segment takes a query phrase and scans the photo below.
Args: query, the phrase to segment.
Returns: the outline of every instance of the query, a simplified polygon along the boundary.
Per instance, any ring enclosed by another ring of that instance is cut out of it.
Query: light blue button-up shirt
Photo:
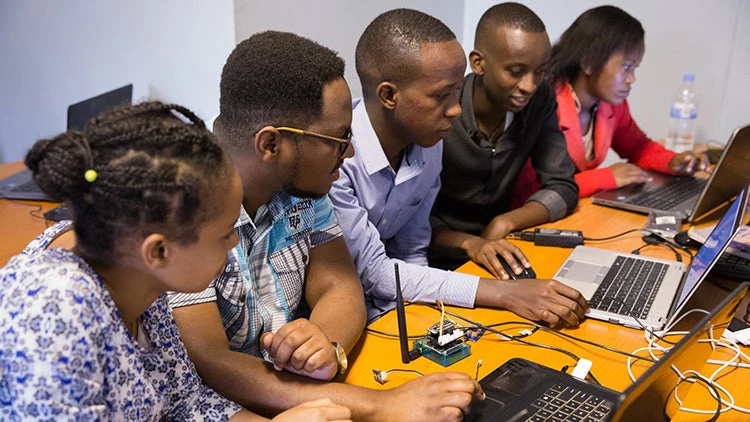
[[[404,299],[408,301],[434,302],[438,298],[447,304],[466,307],[474,306],[479,277],[427,267],[426,251],[431,239],[430,212],[440,186],[440,173],[442,165],[442,141],[432,148],[423,148],[413,144],[408,147],[397,173],[390,165],[367,115],[363,100],[355,100],[352,127],[355,156],[344,161],[339,179],[334,183],[329,195],[334,205],[336,215],[364,286],[369,317],[395,306],[395,282],[394,263],[399,262],[400,281]]]

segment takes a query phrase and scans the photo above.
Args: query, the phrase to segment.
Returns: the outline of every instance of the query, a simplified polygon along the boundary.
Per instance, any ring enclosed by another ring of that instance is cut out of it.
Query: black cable
[[[453,312],[445,310],[445,313],[449,315],[460,319],[470,324],[469,329],[483,329],[499,335],[507,339],[517,341],[529,345],[549,349],[563,353],[578,360],[577,356],[567,351],[550,346],[535,344],[521,339],[529,336],[513,336],[494,329],[494,327],[498,327],[506,325],[519,325],[532,327],[532,334],[538,330],[540,330],[586,344],[614,353],[629,357],[635,359],[654,363],[657,361],[650,358],[633,354],[603,345],[556,330],[532,322],[520,321],[509,321],[500,323],[485,325],[471,320]],[[675,342],[671,342],[657,335],[636,318],[632,317],[640,326],[662,341],[669,344],[676,344]],[[389,337],[398,338],[398,334],[384,332],[367,328],[368,331]],[[440,312],[440,309],[433,305],[425,303],[416,303],[433,309]],[[424,337],[422,336],[408,336],[409,339]],[[383,317],[379,313],[376,318]],[[383,314],[391,311],[384,311]]]
[[[524,340],[520,337],[512,336],[478,322],[476,322],[457,314],[446,310],[445,313],[452,316],[460,319],[474,326],[496,334],[506,339],[516,341],[531,346],[555,351],[567,355],[577,362],[581,359],[573,353],[563,349],[552,346],[540,344],[532,343]],[[441,310],[435,306],[427,303],[420,303],[423,305],[441,312]]]
[[[32,218],[41,220],[45,222],[47,221],[43,216],[38,214],[43,210],[42,205],[30,203],[26,203],[18,200],[4,198],[8,201],[14,204],[30,207],[33,207],[34,209],[28,211],[28,213]]]
[[[631,229],[621,233],[614,235],[606,237],[601,238],[597,238],[583,237],[584,241],[601,241],[610,240],[624,235],[627,234],[638,231],[641,231],[642,229],[637,228],[635,229]]]
[[[677,262],[682,262],[682,258],[678,251],[672,246],[668,243],[667,244],[666,242],[661,244],[667,247],[674,252],[676,259]]]
[[[387,337],[395,338],[399,338],[401,337],[397,334],[385,332],[369,328],[370,327],[365,327],[364,331]],[[414,340],[414,339],[418,339],[424,337],[424,335],[410,335],[412,336],[407,336],[407,339]]]
[[[516,322],[512,322],[489,325],[491,326],[508,324],[525,325],[532,326],[543,331],[586,344],[611,352],[636,359],[644,360],[653,363],[657,362],[655,360],[641,356],[636,355],[616,349],[600,344],[581,338],[556,330],[535,323],[518,321]],[[663,339],[655,335],[666,343],[677,344]],[[643,328],[644,326],[638,319],[633,317]]]

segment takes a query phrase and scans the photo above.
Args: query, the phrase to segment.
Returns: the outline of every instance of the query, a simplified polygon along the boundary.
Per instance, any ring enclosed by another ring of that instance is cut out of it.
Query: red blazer
[[[617,188],[612,171],[608,167],[597,168],[604,160],[610,147],[622,158],[646,170],[654,170],[664,173],[673,174],[668,165],[670,161],[676,154],[650,139],[637,125],[630,115],[627,99],[617,106],[602,102],[597,110],[594,129],[594,157],[592,161],[586,160],[578,114],[573,97],[571,85],[566,82],[555,84],[558,106],[557,115],[560,128],[566,138],[568,151],[576,167],[575,179],[579,187],[579,197],[588,197],[602,190]],[[535,172],[528,161],[517,180],[513,203],[522,205],[528,197],[539,189]]]

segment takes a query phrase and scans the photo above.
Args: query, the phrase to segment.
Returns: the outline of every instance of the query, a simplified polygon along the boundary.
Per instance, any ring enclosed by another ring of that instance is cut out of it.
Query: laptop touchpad
[[[569,261],[564,272],[560,272],[559,276],[570,282],[574,282],[573,287],[577,288],[585,298],[590,298],[596,290],[603,277],[609,269],[607,266],[577,261]]]

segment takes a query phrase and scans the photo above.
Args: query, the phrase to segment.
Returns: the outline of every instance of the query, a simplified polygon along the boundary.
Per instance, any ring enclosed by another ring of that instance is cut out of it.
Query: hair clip
[[[84,174],[84,178],[87,182],[92,183],[97,180],[98,174],[96,171],[92,169],[87,169]]]

